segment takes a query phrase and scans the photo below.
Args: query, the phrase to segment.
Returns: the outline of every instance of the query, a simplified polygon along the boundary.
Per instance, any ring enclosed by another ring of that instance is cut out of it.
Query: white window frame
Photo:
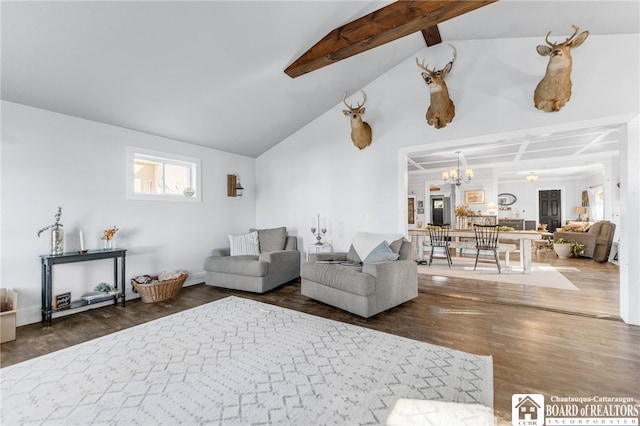
[[[189,157],[171,153],[163,152],[130,146],[126,146],[126,199],[131,200],[164,201],[185,202],[202,202],[201,160],[199,158]],[[135,192],[135,160],[141,157],[160,162],[164,164],[186,164],[190,165],[191,173],[192,187],[195,191],[194,195],[189,197],[181,194],[147,194]]]

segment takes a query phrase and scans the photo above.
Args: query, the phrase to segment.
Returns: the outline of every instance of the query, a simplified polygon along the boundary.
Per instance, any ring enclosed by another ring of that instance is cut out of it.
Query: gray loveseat
[[[323,253],[311,254],[309,262],[304,263],[301,268],[301,291],[303,295],[366,318],[370,317],[415,298],[418,294],[417,277],[417,265],[413,258],[412,244],[404,239],[395,243],[398,247],[397,252],[399,256],[398,260],[393,260],[363,264],[352,244],[348,253]]]
[[[259,293],[263,293],[299,277],[300,273],[300,253],[297,249],[297,241],[296,237],[287,236],[285,227],[258,230],[259,253],[248,255],[237,255],[231,256],[231,248],[214,249],[211,256],[206,258],[204,268],[206,272],[205,283],[214,286]]]

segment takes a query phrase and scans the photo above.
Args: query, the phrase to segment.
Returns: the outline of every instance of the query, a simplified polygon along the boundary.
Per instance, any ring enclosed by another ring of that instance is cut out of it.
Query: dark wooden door
[[[431,223],[436,224],[444,224],[444,202],[443,198],[431,198],[431,203],[432,219]]]
[[[561,190],[541,190],[539,193],[539,224],[547,224],[547,228],[549,232],[554,232],[556,228],[562,227],[561,208]]]

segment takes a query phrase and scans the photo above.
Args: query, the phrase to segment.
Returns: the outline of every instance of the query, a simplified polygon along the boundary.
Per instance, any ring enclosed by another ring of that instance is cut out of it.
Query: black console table
[[[114,304],[116,304],[119,296],[122,300],[122,306],[125,307],[125,265],[126,249],[112,249],[110,250],[90,250],[86,252],[72,252],[59,255],[41,255],[41,268],[42,304],[42,319],[48,327],[51,325],[53,310],[52,277],[52,265],[113,258],[114,264],[114,289],[121,289],[120,293],[108,294],[100,298],[89,300],[78,300],[72,301],[70,306],[64,309],[74,309],[90,304],[113,299]],[[120,279],[121,286],[118,287],[118,258],[121,258]]]

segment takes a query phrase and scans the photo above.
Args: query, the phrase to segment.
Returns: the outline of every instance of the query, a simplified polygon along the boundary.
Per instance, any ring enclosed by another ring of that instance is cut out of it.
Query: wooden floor
[[[293,282],[262,295],[233,291],[201,285],[186,287],[177,299],[145,305],[139,301],[128,302],[126,307],[110,306],[55,319],[51,327],[35,324],[19,327],[16,341],[1,344],[1,367],[6,366],[186,309],[232,295],[244,297],[328,318],[480,355],[492,355],[494,364],[494,407],[499,418],[510,424],[512,393],[543,393],[547,399],[553,396],[625,396],[640,401],[638,374],[640,370],[640,327],[627,325],[617,318],[617,267],[609,264],[600,264],[587,259],[560,260],[550,256],[548,262],[560,266],[577,267],[582,273],[570,278],[582,291],[570,292],[548,289],[510,289],[503,284],[480,281],[456,281],[444,282],[440,276],[435,281],[426,274],[419,277],[420,294],[416,299],[369,319],[359,317],[301,296],[299,282]]]

